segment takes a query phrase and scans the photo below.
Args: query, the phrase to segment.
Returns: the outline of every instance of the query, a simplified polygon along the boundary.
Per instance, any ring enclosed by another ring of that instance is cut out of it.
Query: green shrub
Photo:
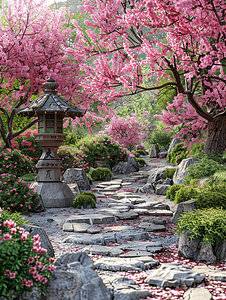
[[[48,279],[56,268],[52,264],[54,260],[46,254],[47,250],[40,247],[39,241],[39,237],[37,234],[34,238],[25,232],[23,228],[17,227],[13,221],[4,218],[8,215],[4,213],[1,214],[2,210],[0,209],[1,226],[1,231],[0,235],[1,239],[0,248],[0,266],[1,264],[0,273],[0,295],[9,299],[18,299],[20,295],[24,292],[31,292],[33,286],[41,288],[41,294],[45,294]],[[17,292],[17,296],[11,294]]]
[[[63,141],[62,145],[75,145],[79,142],[80,138],[80,136],[75,132],[71,132],[69,133],[68,133],[65,139],[65,141]]]
[[[186,200],[196,199],[198,194],[197,189],[189,186],[185,186],[176,191],[174,199],[174,203],[177,204],[181,202],[188,201]]]
[[[39,197],[32,187],[31,189],[27,183],[23,182],[18,178],[14,175],[8,174],[0,174],[0,207],[13,212],[18,212],[25,213],[34,209],[37,204],[37,202]]]
[[[224,160],[223,155],[218,153],[219,152],[214,151],[213,152],[206,154],[203,152],[197,152],[193,154],[192,152],[191,157],[195,157],[200,159],[202,160],[204,158],[213,160],[219,163],[220,164],[226,163],[225,162],[225,158]]]
[[[127,151],[127,150],[122,147],[119,143],[111,139],[110,137],[106,136],[94,136],[89,140],[81,141],[78,145],[77,143],[78,148],[83,152],[85,161],[88,165],[90,167],[94,167],[95,161],[99,160],[109,164],[111,168],[118,164],[121,161],[127,161],[128,156]]]
[[[215,172],[213,176],[213,180],[222,181],[226,181],[226,171],[218,171],[216,172]]]
[[[176,168],[169,168],[165,170],[162,177],[163,179],[167,179],[168,178],[173,179],[174,174],[176,170]]]
[[[75,199],[73,203],[73,207],[75,208],[79,208],[79,209],[83,206],[85,209],[87,206],[87,205],[91,204],[92,208],[95,208],[96,206],[96,197],[93,193],[89,192],[85,192],[80,194],[75,198]]]
[[[166,199],[170,199],[170,201],[174,201],[175,200],[175,196],[176,192],[182,188],[182,187],[186,187],[185,186],[184,184],[178,185],[180,184],[175,184],[171,186],[167,192],[166,197]]]
[[[136,154],[137,153],[141,155],[144,155],[145,157],[146,153],[145,151],[141,149],[142,150],[136,150]]]
[[[93,181],[91,175],[88,173],[86,173],[88,179],[91,186],[93,183]]]
[[[146,163],[144,159],[140,158],[136,158],[137,162],[144,166]]]
[[[82,168],[87,172],[89,169],[88,162],[85,161],[86,157],[86,155],[84,155],[82,151],[72,147],[68,146],[61,146],[58,151],[59,158],[61,159],[62,163],[62,173],[63,173],[69,168]]]
[[[160,150],[163,147],[165,147],[167,151],[171,142],[171,136],[175,133],[172,133],[172,135],[168,133],[160,127],[157,128],[151,132],[149,142],[151,144],[157,144]]]
[[[193,179],[201,179],[205,177],[209,177],[210,175],[214,175],[215,172],[221,170],[225,170],[226,168],[226,167],[213,160],[204,157],[202,161],[198,162],[195,162],[194,165],[190,165],[187,170],[188,174],[184,179],[185,184],[189,184],[192,178]]]
[[[31,173],[35,173],[36,169],[34,164],[31,158],[28,157],[21,153],[21,151],[19,150],[7,148],[0,152],[0,164],[2,173],[9,173],[19,177],[23,176],[24,174]]]
[[[203,190],[202,192],[198,194],[196,203],[196,207],[199,209],[210,208],[221,208],[226,209],[226,194],[220,192],[208,190]]]
[[[92,175],[93,176],[91,176],[94,181],[106,181],[107,177],[108,177],[112,178],[113,176],[112,172],[107,168],[103,168],[99,167],[101,168],[95,168],[97,169],[93,170]]]
[[[3,210],[1,214],[2,223],[7,220],[11,220],[15,222],[17,227],[18,225],[19,227],[23,225],[28,223],[28,221],[25,221],[23,217],[21,217],[20,213],[12,213],[12,212],[7,210]]]
[[[37,173],[30,173],[23,175],[22,178],[23,181],[35,181],[35,179],[37,175]]]
[[[188,153],[189,155],[188,147],[183,144],[185,143],[180,143],[176,145],[171,152],[167,155],[166,160],[168,163],[179,164],[183,159],[187,158]]]
[[[226,211],[223,210],[210,208],[211,209],[201,210],[197,209],[192,212],[184,212],[179,218],[177,223],[176,234],[180,235],[187,230],[195,234],[191,238],[195,238],[199,236],[203,237],[203,242],[211,245],[222,242],[226,240]]]

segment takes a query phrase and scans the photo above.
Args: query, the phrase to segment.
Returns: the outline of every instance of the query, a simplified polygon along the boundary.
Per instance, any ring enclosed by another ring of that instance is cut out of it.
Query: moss
[[[108,177],[112,178],[113,176],[112,172],[107,168],[103,168],[99,167],[101,168],[95,168],[97,169],[93,170],[92,175],[92,179],[95,181],[106,181],[107,177]]]
[[[165,170],[163,174],[163,177],[161,178],[165,179],[168,178],[173,179],[173,176],[176,170],[176,168],[169,168]]]
[[[137,153],[141,155],[144,155],[145,157],[146,153],[144,150],[140,149],[141,150],[136,150],[136,154]]]
[[[177,191],[181,189],[181,188],[185,186],[184,184],[180,185],[178,184],[174,184],[176,185],[172,185],[169,190],[168,190],[166,195],[166,199],[170,199],[170,201],[174,201],[175,199],[175,195]]]
[[[137,162],[143,165],[143,167],[146,163],[144,159],[138,158],[136,157]]]

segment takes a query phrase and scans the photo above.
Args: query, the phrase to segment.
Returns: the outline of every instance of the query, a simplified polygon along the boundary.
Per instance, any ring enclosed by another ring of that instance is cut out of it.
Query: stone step
[[[67,219],[65,223],[87,223],[91,225],[95,224],[99,224],[114,223],[116,222],[116,218],[112,215],[94,214],[86,214],[82,215],[72,216]]]

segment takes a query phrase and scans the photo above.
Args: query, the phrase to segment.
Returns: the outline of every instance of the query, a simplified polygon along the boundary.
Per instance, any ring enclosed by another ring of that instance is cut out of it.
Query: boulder
[[[138,187],[138,192],[149,194],[150,193],[154,193],[154,186],[150,183],[146,183],[143,187],[139,188]]]
[[[146,151],[146,150],[143,144],[139,144],[137,145],[136,146],[136,150],[142,150]]]
[[[186,300],[210,300],[212,299],[212,295],[211,294],[208,290],[209,289],[199,288],[189,288],[184,294],[183,299]]]
[[[133,156],[129,156],[127,162],[119,162],[116,166],[112,168],[112,171],[114,175],[126,174],[130,174],[130,173],[139,171],[139,166],[137,161],[135,157]]]
[[[184,202],[179,203],[176,210],[174,214],[171,222],[174,224],[176,224],[178,219],[183,212],[188,212],[186,211],[192,212],[195,208],[196,210],[196,206],[195,202],[198,200],[195,199],[191,199],[193,200],[189,200]]]
[[[158,157],[158,153],[160,152],[157,144],[153,144],[150,151],[149,157],[152,158],[157,158]]]
[[[80,168],[70,168],[66,170],[63,177],[64,177],[64,182],[68,184],[75,183],[77,183],[80,188],[84,190],[89,190],[90,188],[90,186],[89,181],[85,172],[84,169]]]
[[[186,231],[180,235],[179,242],[178,253],[179,255],[189,259],[196,260],[201,246],[200,247],[200,243],[202,242],[202,237],[196,237],[195,239],[191,239],[191,238],[193,235],[193,233],[189,231]]]
[[[187,170],[189,166],[194,164],[195,163],[200,161],[199,159],[195,158],[190,158],[186,159],[183,159],[177,168],[174,174],[173,179],[173,183],[176,184],[184,184],[184,177],[186,177],[188,175]]]
[[[155,188],[155,193],[158,195],[166,195],[168,190],[171,186],[172,185],[162,184],[157,184]]]
[[[214,263],[216,260],[216,256],[214,255],[212,246],[203,242],[202,242],[201,246],[197,259],[197,261],[203,262],[207,262]]]
[[[168,154],[172,151],[175,146],[181,142],[182,141],[178,138],[174,138],[171,143],[168,150]]]
[[[23,227],[27,233],[28,231],[32,237],[38,234],[40,238],[39,241],[41,242],[41,246],[42,248],[47,249],[47,253],[49,256],[54,257],[54,250],[52,245],[49,239],[47,233],[46,235],[45,229],[42,228],[37,226],[26,224],[25,224],[20,227]]]
[[[150,174],[148,178],[147,183],[155,185],[153,184],[157,183],[160,179],[161,181],[164,172],[167,168],[168,167],[164,167],[160,168],[154,168],[149,172]]]
[[[214,253],[216,256],[216,260],[219,261],[225,261],[226,259],[226,241],[218,243],[213,246]]]
[[[95,164],[95,168],[101,168],[99,167],[103,168],[107,168],[111,170],[111,168],[109,164],[103,161],[95,161],[94,166]]]
[[[160,151],[158,154],[158,158],[164,158],[168,155],[168,151]]]

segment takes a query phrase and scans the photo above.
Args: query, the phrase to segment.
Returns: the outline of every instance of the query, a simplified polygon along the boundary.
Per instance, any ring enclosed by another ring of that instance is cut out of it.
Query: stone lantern
[[[63,207],[72,206],[74,195],[68,186],[62,180],[61,169],[62,163],[57,154],[58,149],[64,139],[65,141],[66,134],[63,134],[63,117],[69,117],[73,118],[77,117],[81,117],[85,114],[86,110],[77,108],[70,104],[64,99],[58,95],[55,89],[59,86],[52,78],[49,78],[46,83],[43,84],[44,90],[44,94],[30,103],[26,107],[17,110],[18,115],[30,117],[38,117],[38,133],[34,135],[36,140],[42,148],[43,152],[36,166],[38,169],[38,175],[36,178],[37,182],[36,191],[42,198],[45,207]]]

